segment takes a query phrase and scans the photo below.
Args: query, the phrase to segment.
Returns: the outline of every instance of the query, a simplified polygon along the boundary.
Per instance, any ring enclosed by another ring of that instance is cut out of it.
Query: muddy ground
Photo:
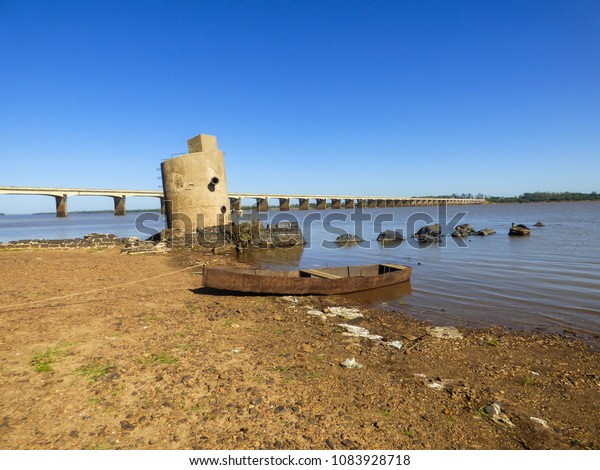
[[[0,251],[0,449],[574,449],[600,448],[600,358],[583,343],[564,337],[507,332],[501,329],[473,330],[459,329],[464,339],[440,339],[427,333],[430,324],[414,320],[400,312],[385,312],[350,304],[342,297],[287,297],[225,295],[201,289],[201,265],[235,265],[234,257],[194,251],[157,255],[121,255],[119,249],[56,251]],[[384,337],[383,341],[345,335],[340,323],[358,325]],[[333,306],[357,307],[365,317],[352,320],[332,316]],[[344,368],[340,363],[352,358],[364,367]],[[400,350],[385,343],[394,340],[404,341]]]

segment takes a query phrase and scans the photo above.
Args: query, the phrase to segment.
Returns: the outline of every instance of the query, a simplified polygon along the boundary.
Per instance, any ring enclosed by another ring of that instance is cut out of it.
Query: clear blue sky
[[[162,159],[186,150],[186,140],[200,133],[216,135],[226,158],[228,186],[234,192],[354,193],[396,196],[469,192],[512,196],[527,191],[600,191],[600,4],[597,0],[533,1],[326,1],[54,1],[0,0],[0,185],[62,186],[155,189],[160,184],[158,168]],[[0,196],[0,213],[52,210],[52,198]],[[100,198],[72,198],[68,208],[111,208],[112,201]],[[128,207],[149,203],[130,199]]]

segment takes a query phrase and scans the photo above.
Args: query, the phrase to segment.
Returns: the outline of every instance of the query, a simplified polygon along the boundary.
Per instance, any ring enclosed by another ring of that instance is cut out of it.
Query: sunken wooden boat
[[[257,269],[215,268],[205,266],[203,276],[203,286],[211,288],[229,291],[268,294],[295,295],[320,295],[349,293],[382,287],[409,281],[411,276],[412,268],[407,266],[389,263],[357,266],[336,267],[316,269],[304,269],[292,271],[277,271]]]

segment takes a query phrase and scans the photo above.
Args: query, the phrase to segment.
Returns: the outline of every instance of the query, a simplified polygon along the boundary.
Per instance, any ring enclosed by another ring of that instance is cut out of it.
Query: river
[[[241,260],[276,269],[284,269],[389,262],[413,266],[411,284],[391,287],[349,296],[357,301],[391,310],[403,310],[418,318],[440,324],[476,327],[498,325],[521,330],[539,330],[585,336],[597,344],[600,338],[600,202],[578,203],[503,204],[464,206],[448,206],[446,215],[434,207],[349,210],[269,212],[266,224],[285,219],[298,221],[304,230],[308,243],[304,248],[261,250],[250,251],[241,256]],[[9,215],[0,217],[0,241],[37,238],[70,238],[93,232],[114,233],[121,236],[145,236],[164,225],[164,217],[155,222],[144,221],[143,233],[139,232],[140,216],[158,218],[158,214],[130,213],[123,217],[106,214],[72,214],[63,219],[48,215]],[[447,236],[442,244],[423,247],[408,240],[393,246],[383,246],[375,240],[380,230],[400,229],[408,236],[421,226],[432,221],[448,222],[448,226],[470,222],[476,229],[493,228],[498,234],[485,237],[470,237],[464,244]],[[342,232],[359,234],[366,242],[350,247],[338,247],[331,243]],[[519,238],[506,235],[512,222],[525,224],[531,227],[531,236]],[[536,221],[544,221],[545,227],[533,227]]]

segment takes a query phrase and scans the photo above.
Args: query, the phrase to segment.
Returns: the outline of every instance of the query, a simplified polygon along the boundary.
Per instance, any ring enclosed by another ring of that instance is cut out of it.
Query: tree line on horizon
[[[594,191],[590,193],[572,192],[527,192],[517,196],[499,196],[485,195],[481,193],[474,195],[471,193],[463,193],[461,194],[453,193],[449,195],[427,196],[421,196],[424,197],[453,198],[460,199],[470,199],[475,198],[480,199],[484,199],[488,202],[499,203],[516,203],[545,202],[591,201],[595,201],[600,200],[600,194]]]

